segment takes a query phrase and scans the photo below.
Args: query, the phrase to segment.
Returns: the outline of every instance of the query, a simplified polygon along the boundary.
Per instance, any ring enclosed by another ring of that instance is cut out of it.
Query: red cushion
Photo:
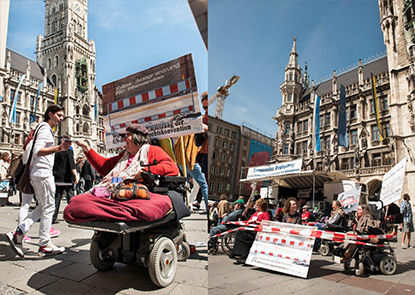
[[[126,201],[119,201],[106,198],[96,197],[89,193],[88,193],[72,197],[64,212],[64,219],[73,223],[79,223],[89,221],[95,221],[99,220],[104,221],[138,221],[136,220],[154,221],[163,218],[172,208],[172,204],[170,199],[168,196],[151,193],[151,199],[134,199]]]

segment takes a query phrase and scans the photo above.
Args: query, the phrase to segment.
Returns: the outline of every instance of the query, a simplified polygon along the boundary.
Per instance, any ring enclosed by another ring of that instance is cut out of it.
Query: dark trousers
[[[56,222],[59,212],[60,205],[63,194],[64,193],[65,193],[66,199],[69,204],[69,200],[74,196],[73,186],[56,186],[55,201],[55,211],[53,217],[52,222]]]
[[[93,180],[85,180],[85,186],[84,190],[85,192],[90,190],[93,186]]]
[[[239,256],[240,259],[245,259],[248,257],[250,248],[251,248],[256,236],[256,232],[254,231],[248,231],[240,230],[239,232],[238,230],[235,239],[235,243],[234,247],[233,252],[232,251],[233,256]]]

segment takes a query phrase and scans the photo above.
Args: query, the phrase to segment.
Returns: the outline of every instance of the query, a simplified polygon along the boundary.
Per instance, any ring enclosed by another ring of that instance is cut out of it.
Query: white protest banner
[[[313,227],[275,222],[263,222],[264,226],[277,227],[283,229],[279,232],[272,233],[264,232],[258,232],[247,259],[246,264],[284,273],[304,278],[308,277],[307,276],[313,249],[315,238],[309,235],[291,234],[290,230],[299,234],[302,230],[308,233]]]
[[[124,142],[118,133],[124,131],[126,127],[132,123],[142,124],[148,129],[150,138],[164,139],[203,132],[203,126],[201,110],[194,73],[192,58],[190,54],[174,60],[105,85],[104,90],[105,105],[107,114],[104,118],[104,125],[106,133],[106,148],[110,149],[124,146]]]
[[[406,158],[402,160],[383,176],[382,188],[381,189],[380,199],[383,203],[384,206],[388,205],[398,200],[400,200],[401,196],[404,179],[405,174]]]
[[[251,179],[261,177],[272,176],[276,176],[291,173],[296,173],[301,171],[302,161],[302,159],[298,159],[300,160],[297,160],[281,163],[270,165],[265,165],[261,166],[251,167],[248,170],[247,179]]]
[[[360,200],[361,189],[360,185],[359,188],[355,189],[349,190],[338,195],[338,199],[340,202],[344,211],[347,213],[354,211],[356,211],[357,208]]]

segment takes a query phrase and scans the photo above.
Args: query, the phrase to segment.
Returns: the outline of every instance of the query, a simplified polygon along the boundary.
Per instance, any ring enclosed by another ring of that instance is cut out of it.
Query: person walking
[[[15,253],[21,257],[25,257],[21,247],[24,235],[29,231],[31,227],[40,216],[39,237],[39,244],[38,255],[41,256],[59,254],[63,252],[65,248],[56,246],[50,242],[50,231],[52,223],[53,214],[55,210],[55,183],[53,174],[54,154],[61,151],[68,150],[71,145],[71,141],[62,141],[59,145],[55,145],[54,134],[53,128],[55,128],[64,120],[64,108],[58,105],[52,103],[46,110],[44,116],[44,120],[35,131],[32,160],[30,164],[30,182],[33,187],[39,206],[30,213],[18,226],[15,231],[9,232],[6,236],[11,247]]]
[[[55,210],[52,221],[52,224],[56,224],[60,222],[57,219],[59,212],[61,200],[64,193],[68,204],[70,200],[74,195],[74,184],[78,184],[78,178],[77,174],[74,160],[74,156],[72,148],[69,148],[68,150],[60,152],[55,154],[55,160],[53,168],[53,173],[55,181],[56,186],[55,201]],[[70,140],[70,136],[65,136],[61,138],[61,142],[65,140]]]
[[[96,178],[96,172],[95,170],[90,163],[88,159],[83,163],[83,164],[81,172],[81,176],[84,180],[85,184],[84,185],[84,190],[85,192],[90,190],[93,186]]]
[[[402,204],[401,202],[400,210],[403,216],[403,220],[402,241],[402,247],[403,249],[408,248],[410,248],[410,244],[411,234],[414,230],[413,221],[413,217],[411,205],[409,201],[410,201],[410,197],[408,194],[404,194]]]

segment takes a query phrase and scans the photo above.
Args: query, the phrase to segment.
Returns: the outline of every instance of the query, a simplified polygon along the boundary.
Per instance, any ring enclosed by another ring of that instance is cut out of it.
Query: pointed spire
[[[292,49],[290,53],[289,63],[288,66],[290,67],[294,67],[298,66],[298,55],[296,49],[296,37],[294,37],[293,41],[293,45]]]

